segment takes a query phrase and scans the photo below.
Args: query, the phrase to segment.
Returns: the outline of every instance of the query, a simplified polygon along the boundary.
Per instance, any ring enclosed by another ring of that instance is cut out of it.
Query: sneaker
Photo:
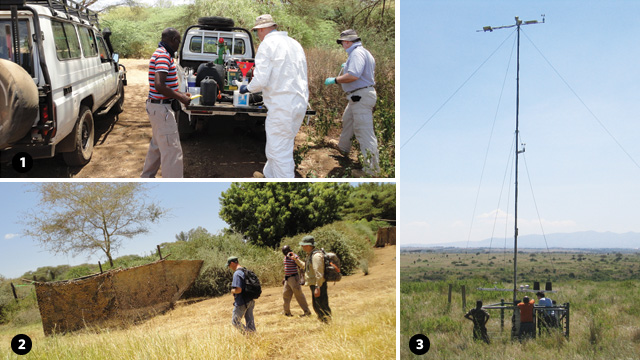
[[[265,178],[264,174],[258,171],[255,171],[253,174],[253,178]]]
[[[311,313],[309,312],[307,313],[305,313],[298,316],[302,317],[306,317],[311,316]]]

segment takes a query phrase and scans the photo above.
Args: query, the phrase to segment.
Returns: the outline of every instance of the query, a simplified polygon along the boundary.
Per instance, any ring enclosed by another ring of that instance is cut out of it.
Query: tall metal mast
[[[509,25],[496,27],[486,26],[481,30],[485,32],[500,29],[516,27],[517,29],[517,60],[516,91],[516,114],[515,118],[516,122],[515,133],[515,191],[514,234],[514,261],[513,284],[513,302],[517,302],[517,262],[518,240],[518,228],[517,224],[518,216],[518,164],[519,154],[525,152],[525,149],[519,150],[519,92],[520,52],[520,31],[522,25],[539,24],[537,20],[526,21],[522,22],[516,15],[515,19],[516,23],[513,25]],[[544,15],[542,15],[543,18],[541,23],[544,23]]]

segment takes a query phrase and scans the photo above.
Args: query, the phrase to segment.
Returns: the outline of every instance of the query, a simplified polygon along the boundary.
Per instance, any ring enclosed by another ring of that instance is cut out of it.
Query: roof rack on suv
[[[57,16],[58,11],[66,14],[68,19],[70,19],[70,14],[86,21],[90,24],[99,28],[98,15],[96,12],[89,9],[73,0],[26,0],[27,4],[41,5],[51,9],[54,16]]]

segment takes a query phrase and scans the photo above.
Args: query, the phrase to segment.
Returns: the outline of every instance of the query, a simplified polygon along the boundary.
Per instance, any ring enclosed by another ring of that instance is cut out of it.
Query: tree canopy
[[[257,245],[273,247],[277,247],[283,237],[295,235],[302,232],[306,232],[339,219],[341,210],[351,189],[348,183],[304,183],[300,182],[284,183],[269,182],[271,183],[233,183],[227,191],[222,193],[220,199],[221,206],[220,217],[229,224],[233,231],[243,234],[247,240]]]
[[[376,183],[362,183],[350,193],[346,206],[343,210],[344,219],[349,220],[356,220],[365,219],[370,222],[375,219],[388,221],[396,219],[396,185],[389,183],[382,184]]]
[[[147,201],[147,189],[144,184],[136,182],[118,183],[94,182],[96,183],[42,183],[34,185],[33,191],[39,195],[39,204],[23,216],[23,233],[39,242],[42,246],[56,254],[60,253],[76,255],[83,253],[93,254],[102,250],[113,268],[112,255],[121,244],[124,238],[131,238],[148,232],[148,225],[157,221],[168,214],[168,210],[162,208],[156,203]]]

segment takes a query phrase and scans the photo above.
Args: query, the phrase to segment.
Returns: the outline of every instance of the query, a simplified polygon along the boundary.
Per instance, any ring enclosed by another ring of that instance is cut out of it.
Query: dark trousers
[[[331,319],[331,310],[329,306],[328,296],[327,289],[327,284],[325,281],[321,287],[320,285],[320,296],[315,298],[314,293],[317,286],[310,285],[312,301],[313,308],[319,319],[325,322]]]
[[[520,324],[520,340],[527,338],[535,338],[536,336],[535,330],[535,326],[533,322],[524,322]]]
[[[486,327],[482,326],[483,327],[475,327],[474,325],[473,334],[474,340],[481,340],[488,344],[490,344],[490,340],[487,331]]]

